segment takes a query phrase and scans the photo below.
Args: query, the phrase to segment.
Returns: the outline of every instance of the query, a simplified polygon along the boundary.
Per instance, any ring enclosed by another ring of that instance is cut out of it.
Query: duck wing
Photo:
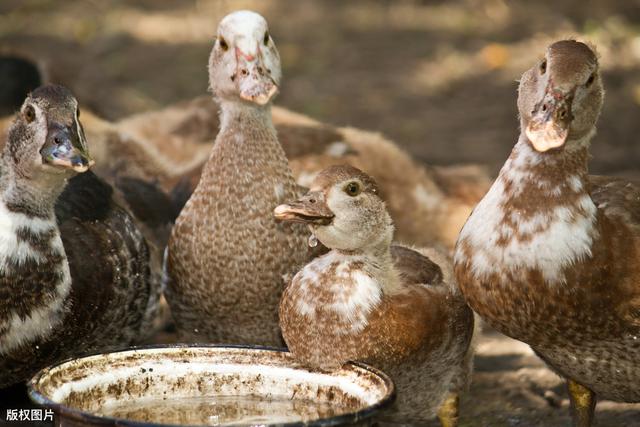
[[[635,335],[640,334],[640,183],[621,178],[600,176],[590,176],[589,180],[591,197],[598,209],[598,214],[602,216],[601,223],[602,244],[606,246],[605,253],[609,254],[605,268],[611,278],[606,287],[615,286],[619,297],[616,308],[616,312],[626,327],[630,327],[635,340]]]
[[[113,188],[89,171],[71,179],[56,203],[56,216],[72,279],[72,288],[70,296],[70,318],[65,323],[65,331],[60,339],[64,342],[72,339],[81,342],[85,350],[127,346],[141,339],[142,332],[148,330],[149,324],[153,319],[159,296],[159,288],[151,279],[149,264],[149,250],[142,233],[126,210],[113,200]],[[68,344],[79,348],[78,342]]]
[[[174,204],[172,199],[155,184],[138,178],[127,176],[118,176],[114,183],[117,198],[127,209],[141,228],[145,237],[149,243],[164,249],[168,242],[172,225],[178,216],[181,209]]]
[[[591,197],[598,208],[607,218],[623,220],[626,225],[635,229],[640,239],[640,183],[621,178],[604,176],[590,176],[589,180]]]
[[[398,271],[404,283],[419,284],[437,284],[442,282],[443,278],[443,274],[442,270],[437,264],[427,257],[420,253],[412,249],[398,245],[391,245],[391,253],[394,265]]]

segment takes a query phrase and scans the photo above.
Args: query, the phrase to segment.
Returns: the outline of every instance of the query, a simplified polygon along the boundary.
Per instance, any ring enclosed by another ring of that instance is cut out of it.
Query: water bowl
[[[373,422],[374,416],[391,404],[395,395],[393,383],[384,373],[363,364],[350,363],[335,372],[321,372],[309,370],[296,362],[289,353],[280,350],[250,347],[172,345],[141,348],[96,355],[71,360],[42,370],[29,382],[29,395],[34,402],[53,409],[57,425],[68,426],[256,426],[305,426],[367,425]]]

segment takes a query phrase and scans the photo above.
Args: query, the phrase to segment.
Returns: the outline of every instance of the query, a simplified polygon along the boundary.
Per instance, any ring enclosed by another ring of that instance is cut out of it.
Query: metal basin
[[[384,373],[362,364],[351,363],[332,373],[311,371],[296,363],[288,352],[263,348],[216,346],[156,346],[97,355],[71,360],[41,371],[29,382],[29,395],[34,402],[53,408],[58,424],[65,426],[124,426],[277,425],[281,426],[308,425],[316,426],[367,425],[377,413],[392,402],[395,395],[393,383]]]

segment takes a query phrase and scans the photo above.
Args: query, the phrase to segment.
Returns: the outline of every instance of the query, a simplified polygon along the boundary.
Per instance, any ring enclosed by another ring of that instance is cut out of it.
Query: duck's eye
[[[33,122],[35,120],[36,116],[36,114],[34,108],[30,105],[25,108],[24,113],[25,120],[29,123]]]
[[[354,197],[361,193],[361,188],[359,184],[356,182],[351,182],[346,185],[344,190],[349,196]]]
[[[541,63],[539,67],[540,71],[540,74],[543,75],[545,74],[547,67],[547,62],[545,58]]]
[[[586,87],[590,87],[593,83],[595,80],[596,74],[594,71],[589,77],[585,84]]]
[[[219,38],[219,44],[223,51],[227,51],[229,47],[225,39],[221,36]]]
[[[263,42],[265,46],[268,45],[269,39],[270,37],[268,32],[269,31],[265,32],[263,39]]]

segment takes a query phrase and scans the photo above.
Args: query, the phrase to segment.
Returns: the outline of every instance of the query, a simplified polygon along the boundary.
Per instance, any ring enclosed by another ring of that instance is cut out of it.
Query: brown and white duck
[[[458,396],[466,387],[470,379],[472,356],[473,315],[453,281],[451,265],[444,256],[432,250],[423,253],[403,246],[391,246],[394,227],[374,179],[352,166],[334,166],[326,169],[317,176],[307,194],[295,202],[278,206],[274,212],[277,219],[307,224],[315,237],[332,251],[313,260],[295,275],[283,293],[279,313],[283,336],[290,351],[302,362],[319,369],[337,368],[349,360],[363,361],[380,368],[391,375],[397,387],[398,397],[394,419],[415,422],[433,417],[438,410],[443,426],[456,425]]]
[[[33,91],[24,102],[9,131],[0,162],[0,387],[23,381],[39,369],[55,361],[87,352],[127,346],[145,337],[155,317],[160,290],[158,281],[151,280],[149,247],[132,217],[116,203],[113,189],[87,170],[91,164],[82,127],[78,118],[78,102],[66,88],[48,84]]]
[[[564,40],[550,45],[543,59],[525,72],[520,81],[518,103],[522,130],[518,141],[495,182],[469,218],[460,235],[455,252],[455,273],[459,284],[471,307],[491,325],[507,335],[525,342],[556,372],[567,380],[576,425],[587,426],[591,424],[596,398],[628,402],[640,402],[640,187],[621,179],[589,176],[588,171],[589,147],[603,102],[603,88],[596,53],[588,46],[578,41]]]
[[[297,188],[271,120],[270,106],[281,79],[279,55],[264,19],[258,14],[247,11],[238,11],[227,16],[220,22],[209,65],[210,86],[221,107],[221,128],[197,186],[178,218],[170,239],[167,262],[168,282],[167,297],[179,331],[184,337],[215,342],[279,345],[281,340],[278,324],[277,308],[284,285],[283,275],[293,272],[309,259],[308,234],[302,225],[277,223],[272,214],[273,208],[286,200],[297,197]]]

